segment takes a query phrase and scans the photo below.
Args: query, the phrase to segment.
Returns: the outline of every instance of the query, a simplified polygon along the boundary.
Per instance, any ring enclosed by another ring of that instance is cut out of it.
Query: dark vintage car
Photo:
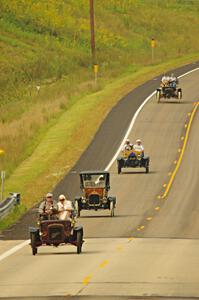
[[[165,99],[176,98],[180,100],[182,97],[182,89],[168,84],[167,86],[162,86],[156,90],[156,97],[158,101],[158,103],[160,102],[163,97]]]
[[[149,173],[149,163],[150,159],[148,156],[144,156],[142,152],[140,152],[133,150],[126,150],[122,152],[122,156],[118,157],[117,160],[117,165],[118,173],[119,175],[122,171],[122,168],[145,168],[145,172],[148,173]]]
[[[71,244],[77,247],[77,254],[81,253],[82,249],[83,239],[83,227],[81,226],[76,227],[74,226],[74,222],[70,220],[43,220],[38,222],[39,224],[39,228],[31,227],[29,228],[30,236],[30,244],[32,248],[32,253],[33,255],[37,254],[38,247],[43,246],[56,246],[56,247],[60,245]]]
[[[79,196],[75,198],[75,205],[77,213],[77,216],[80,217],[81,211],[84,210],[94,210],[96,211],[102,209],[109,209],[111,217],[115,216],[114,215],[114,211],[116,203],[116,197],[108,196],[108,192],[110,188],[110,176],[109,172],[103,171],[82,171],[84,172],[80,172],[80,187],[82,192],[82,196]]]

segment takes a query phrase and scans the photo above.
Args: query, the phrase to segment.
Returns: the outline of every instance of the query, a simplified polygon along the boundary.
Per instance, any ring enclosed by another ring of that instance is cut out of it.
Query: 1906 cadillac
[[[80,187],[82,191],[83,195],[80,197],[76,197],[75,200],[75,207],[77,212],[77,216],[80,217],[80,214],[82,210],[94,210],[96,211],[102,209],[104,210],[109,208],[111,217],[115,216],[114,215],[114,211],[116,203],[116,197],[108,196],[108,192],[110,188],[110,176],[109,172],[103,171],[82,171],[84,172],[80,172]]]

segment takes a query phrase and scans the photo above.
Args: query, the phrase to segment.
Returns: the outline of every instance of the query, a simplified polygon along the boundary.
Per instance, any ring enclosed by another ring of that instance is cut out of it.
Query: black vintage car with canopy
[[[83,171],[79,173],[80,177],[80,188],[82,192],[82,196],[79,196],[75,198],[75,205],[77,212],[77,216],[81,217],[80,216],[82,210],[94,210],[96,211],[101,209],[102,210],[108,209],[110,210],[110,214],[113,218],[114,214],[114,211],[116,203],[116,197],[110,196],[108,196],[108,192],[110,188],[110,176],[109,172],[105,171]]]

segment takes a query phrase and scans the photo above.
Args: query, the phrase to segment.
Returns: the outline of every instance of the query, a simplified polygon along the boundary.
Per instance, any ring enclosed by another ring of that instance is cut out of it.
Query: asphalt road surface
[[[186,134],[184,125],[189,119],[189,114],[193,109],[193,102],[199,100],[199,70],[183,77],[180,81],[183,92],[183,98],[180,104],[174,100],[167,103],[158,104],[154,96],[144,107],[138,117],[129,137],[133,142],[137,137],[143,140],[146,154],[151,157],[150,174],[145,174],[143,170],[128,169],[121,175],[117,174],[116,162],[110,167],[111,177],[111,187],[110,194],[117,197],[116,217],[111,218],[108,211],[89,212],[83,211],[78,223],[83,225],[86,237],[82,255],[75,254],[75,248],[66,246],[57,248],[40,247],[38,255],[32,257],[30,246],[26,246],[12,255],[0,261],[0,297],[4,298],[9,297],[13,299],[47,299],[51,297],[55,299],[112,299],[134,299],[138,297],[156,299],[160,297],[181,298],[199,298],[199,203],[199,159],[198,155],[199,143],[199,109],[193,121],[186,150],[180,167],[167,198],[163,199],[157,197],[163,193],[175,166],[174,162],[178,159],[183,140],[180,138]],[[0,255],[13,246],[20,241],[0,241]],[[123,122],[122,118],[117,122]]]

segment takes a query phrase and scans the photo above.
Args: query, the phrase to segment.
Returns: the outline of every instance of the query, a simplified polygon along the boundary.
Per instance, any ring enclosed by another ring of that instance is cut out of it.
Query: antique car
[[[102,209],[109,209],[111,217],[115,216],[114,215],[114,211],[116,203],[116,197],[108,196],[108,192],[110,188],[110,176],[109,172],[103,171],[82,171],[84,172],[80,172],[80,188],[83,194],[81,197],[79,196],[75,198],[75,205],[77,213],[77,216],[80,217],[81,211],[84,210],[94,210],[96,211]]]
[[[39,228],[33,227],[29,227],[30,237],[30,243],[32,250],[33,255],[37,254],[38,247],[43,246],[56,246],[56,247],[60,245],[71,244],[77,247],[77,254],[81,253],[82,249],[83,239],[83,227],[81,226],[75,227],[75,220],[39,220],[38,225],[39,223]]]
[[[160,87],[156,90],[156,97],[158,101],[158,103],[160,102],[161,98],[167,99],[172,98],[176,98],[180,100],[182,97],[182,90],[181,88],[177,88],[173,86],[169,85],[168,86]]]
[[[117,164],[118,174],[119,174],[122,172],[122,168],[145,168],[146,173],[149,173],[149,164],[150,158],[147,156],[143,156],[145,155],[141,152],[133,150],[126,150],[122,151],[122,156],[118,157],[117,160]]]

